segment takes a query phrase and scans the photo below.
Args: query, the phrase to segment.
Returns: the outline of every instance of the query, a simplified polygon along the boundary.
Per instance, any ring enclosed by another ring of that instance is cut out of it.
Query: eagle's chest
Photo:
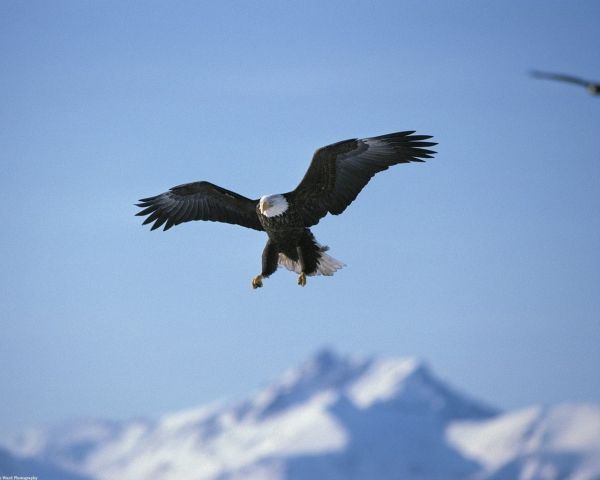
[[[271,217],[266,216],[257,211],[259,220],[259,221],[271,240],[277,243],[288,243],[293,242],[301,236],[305,228],[305,227],[300,216],[295,208],[290,208],[283,213],[283,214]]]

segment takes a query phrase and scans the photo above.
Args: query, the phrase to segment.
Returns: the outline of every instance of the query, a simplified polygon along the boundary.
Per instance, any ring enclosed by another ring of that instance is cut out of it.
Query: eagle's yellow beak
[[[260,212],[264,214],[266,210],[267,210],[273,206],[271,202],[269,202],[269,200],[265,198],[260,200],[259,204]]]

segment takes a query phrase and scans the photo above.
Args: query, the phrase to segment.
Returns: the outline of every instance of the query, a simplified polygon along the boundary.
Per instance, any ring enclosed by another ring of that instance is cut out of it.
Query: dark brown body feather
[[[301,262],[303,271],[308,275],[312,275],[316,273],[321,252],[324,251],[318,244],[309,229],[305,227],[301,214],[296,205],[287,195],[288,207],[284,214],[272,217],[268,217],[261,214],[257,205],[257,214],[261,224],[269,238],[264,250],[262,260],[262,270],[261,275],[266,278],[276,271],[278,267],[280,253],[295,262]]]

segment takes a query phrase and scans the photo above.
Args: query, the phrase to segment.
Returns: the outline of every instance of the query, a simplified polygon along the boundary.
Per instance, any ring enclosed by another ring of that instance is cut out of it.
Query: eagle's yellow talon
[[[298,285],[302,286],[303,288],[306,284],[306,276],[304,272],[303,272],[299,275],[298,280]]]
[[[253,289],[259,288],[263,287],[262,278],[264,278],[260,275],[258,275],[252,279],[252,285]]]

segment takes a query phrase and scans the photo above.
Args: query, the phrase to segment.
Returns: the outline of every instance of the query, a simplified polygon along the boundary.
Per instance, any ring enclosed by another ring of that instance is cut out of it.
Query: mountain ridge
[[[412,358],[383,358],[340,355],[329,349],[324,349],[245,399],[227,404],[214,404],[171,413],[154,420],[119,422],[91,419],[76,421],[48,429],[31,430],[16,438],[4,440],[12,455],[95,480],[152,478],[158,480],[209,480],[260,479],[264,480],[349,479],[441,479],[504,480],[519,478],[525,480],[590,480],[600,475],[600,430],[600,406],[576,406],[538,407],[503,413],[458,391],[437,377],[425,362]]]

